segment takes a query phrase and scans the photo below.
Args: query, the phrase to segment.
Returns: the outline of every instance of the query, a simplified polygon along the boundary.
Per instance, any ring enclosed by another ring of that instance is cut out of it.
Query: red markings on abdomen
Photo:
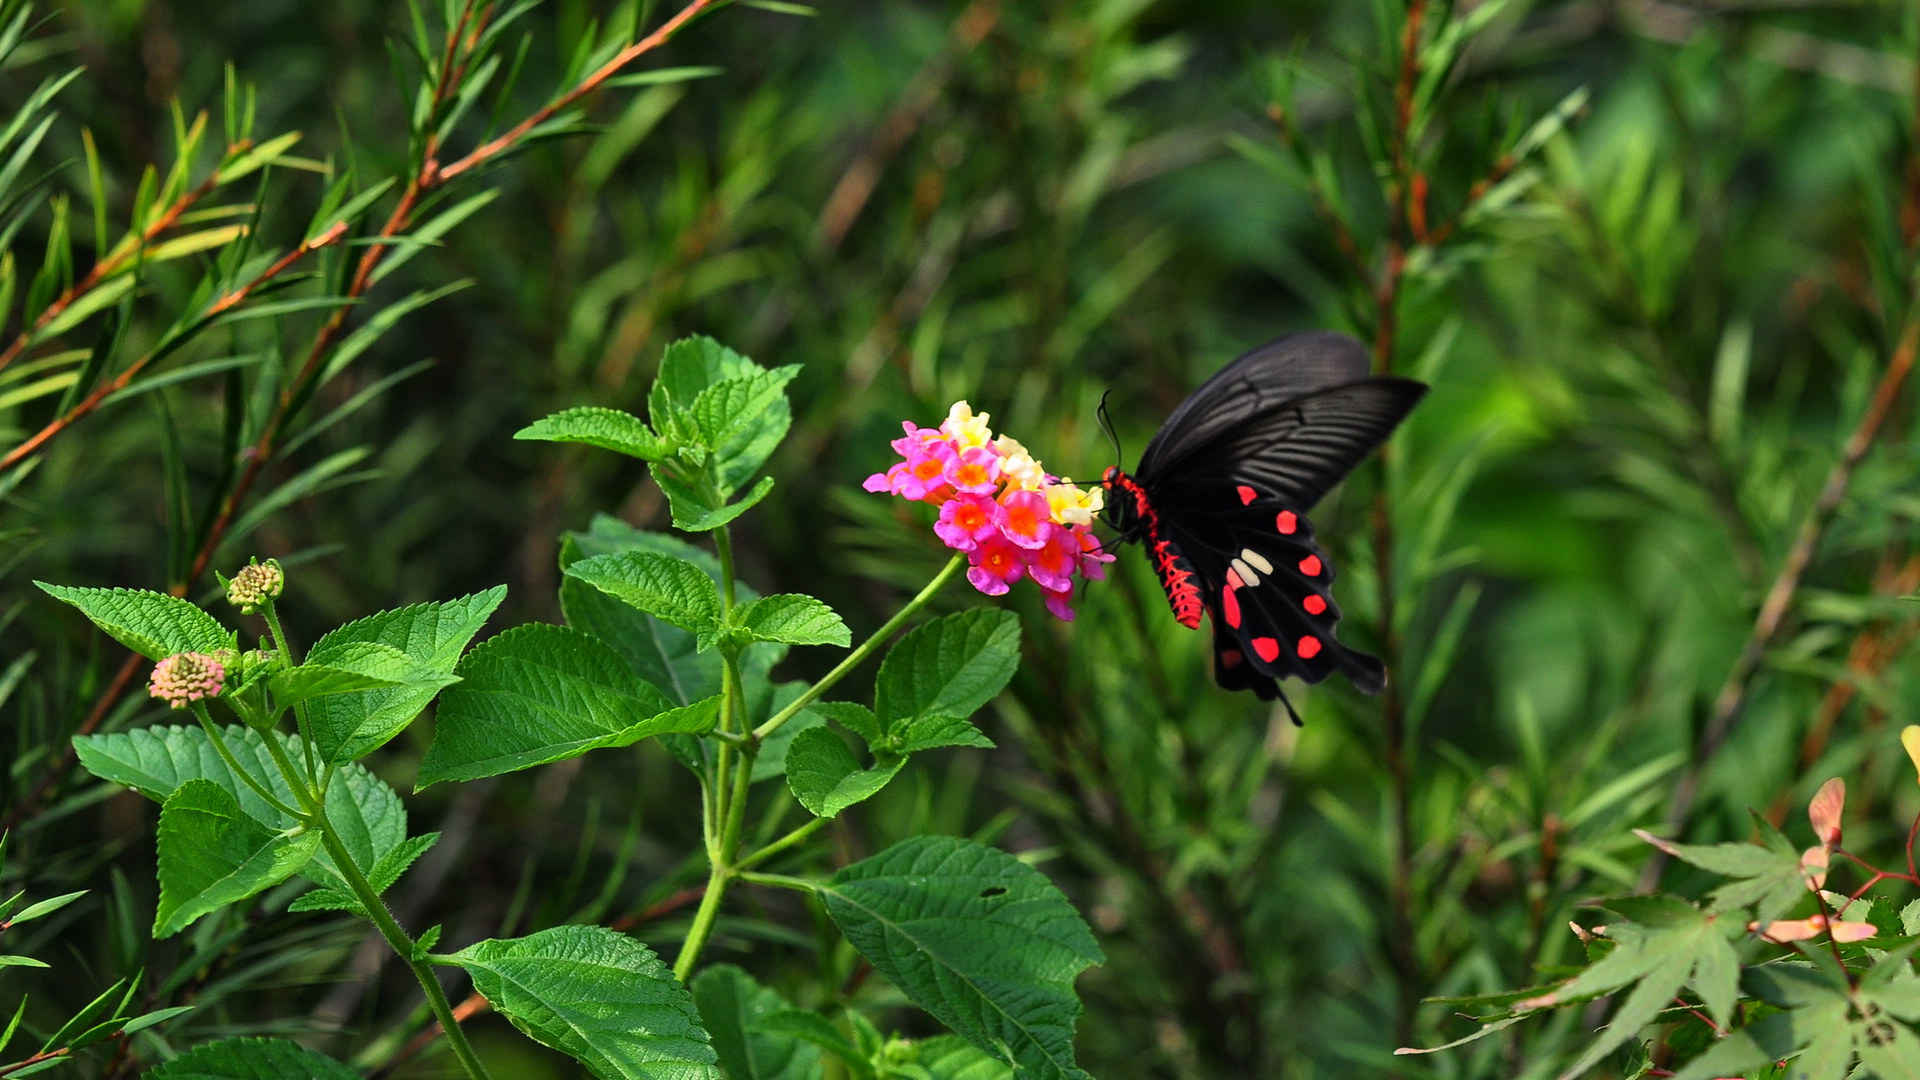
[[[1193,572],[1191,565],[1177,547],[1169,540],[1159,538],[1151,531],[1154,566],[1177,621],[1190,629],[1198,627],[1204,608],[1198,587],[1192,580]]]

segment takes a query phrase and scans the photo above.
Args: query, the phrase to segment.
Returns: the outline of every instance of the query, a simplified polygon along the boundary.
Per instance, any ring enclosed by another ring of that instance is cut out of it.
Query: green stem
[[[756,740],[766,738],[849,673],[875,651],[909,618],[929,601],[966,563],[965,555],[955,555],[929,583],[897,613],[851,652],[843,660],[792,703],[754,730],[752,734]]]
[[[737,871],[744,871],[805,840],[827,825],[831,819],[825,818],[815,818],[737,861],[735,867]]]
[[[424,957],[418,955],[413,941],[395,919],[378,894],[360,871],[352,856],[326,820],[323,809],[315,805],[313,812],[320,825],[323,845],[371,920],[392,949],[407,963],[424,991],[429,1007],[440,1023],[447,1043],[472,1080],[488,1080],[489,1074],[465,1036],[432,967]]]
[[[195,701],[190,705],[200,723],[207,733],[217,753],[236,777],[244,783],[272,807],[291,818],[301,821],[306,815],[280,801],[274,793],[240,763],[202,703]],[[271,745],[272,741],[269,735],[263,733],[263,740]]]
[[[441,1025],[448,1044],[471,1080],[489,1080],[489,1075],[467,1040],[430,964],[418,954],[413,940],[397,922],[379,894],[367,879],[327,818],[324,807],[316,794],[296,784],[295,789],[307,811],[306,817],[320,833],[322,845],[370,920],[396,954],[408,965],[421,985],[429,1007]],[[293,774],[293,763],[270,735],[264,740],[283,773]]]
[[[263,613],[276,648],[280,653],[284,665],[289,668],[297,666],[299,661],[293,650],[291,640],[285,632],[272,597],[263,600]],[[304,703],[297,703],[294,708],[297,729],[301,739],[306,775],[310,783],[317,781],[318,773],[314,759],[312,734]]]
[[[802,878],[786,875],[743,871],[736,874],[743,882],[790,889],[804,892],[813,893],[819,890],[818,883]]]

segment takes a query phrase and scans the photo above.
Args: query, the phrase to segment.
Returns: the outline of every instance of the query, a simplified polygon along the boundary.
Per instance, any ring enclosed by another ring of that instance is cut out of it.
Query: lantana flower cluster
[[[904,460],[865,480],[865,490],[927,503],[940,509],[934,532],[949,548],[968,555],[968,581],[983,594],[999,596],[1024,577],[1032,580],[1043,592],[1048,609],[1059,618],[1071,621],[1074,576],[1100,581],[1114,556],[1103,551],[1090,526],[1103,504],[1103,489],[1076,487],[1048,473],[1023,445],[1008,436],[995,437],[989,426],[990,414],[974,412],[966,401],[958,401],[938,428],[925,428],[903,421],[905,435],[890,444]]]

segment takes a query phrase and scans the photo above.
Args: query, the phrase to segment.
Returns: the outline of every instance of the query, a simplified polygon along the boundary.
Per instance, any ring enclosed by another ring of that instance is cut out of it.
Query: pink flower
[[[968,494],[992,495],[998,490],[1000,479],[1000,465],[998,455],[988,446],[978,446],[961,451],[946,460],[943,477],[958,492]]]
[[[1071,606],[1072,589],[1070,585],[1067,589],[1058,591],[1050,590],[1043,590],[1043,594],[1047,608],[1055,616],[1064,621],[1074,621],[1075,614]]]
[[[1050,506],[1045,496],[1035,491],[1017,490],[1004,495],[996,510],[996,522],[1005,538],[1020,547],[1034,549],[1044,545],[1053,526]]]
[[[957,494],[942,504],[938,521],[934,527],[935,533],[949,548],[960,551],[972,551],[979,542],[997,535],[998,530],[994,516],[995,502],[985,494]]]
[[[916,448],[923,448],[930,443],[950,441],[938,428],[922,428],[909,421],[902,421],[902,428],[907,434],[903,437],[892,441],[891,447],[904,458],[914,458]]]
[[[910,500],[941,501],[946,497],[942,490],[948,488],[943,476],[950,461],[957,456],[951,445],[945,442],[923,442],[912,447],[906,461],[894,465],[886,473],[869,476],[863,486],[871,492],[889,492]]]
[[[1024,551],[1028,573],[1041,588],[1050,592],[1071,591],[1073,574],[1079,563],[1081,550],[1079,542],[1070,530],[1048,523],[1043,530],[1044,539],[1040,547]]]
[[[1114,561],[1116,557],[1103,549],[1099,540],[1090,529],[1082,527],[1074,530],[1081,551],[1079,568],[1082,575],[1089,580],[1105,580],[1105,565]]]
[[[151,697],[166,701],[172,709],[185,708],[189,702],[217,696],[222,692],[226,668],[215,656],[193,652],[183,652],[166,657],[157,663],[150,676],[149,691]]]
[[[978,590],[986,595],[997,596],[1007,592],[1011,584],[1025,575],[1025,568],[1020,549],[1000,536],[994,535],[978,543],[969,554],[970,568],[967,573],[968,580]]]

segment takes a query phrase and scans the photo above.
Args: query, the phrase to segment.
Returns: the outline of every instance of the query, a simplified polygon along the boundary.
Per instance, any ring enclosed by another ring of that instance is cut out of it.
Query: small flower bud
[[[168,702],[172,709],[185,708],[188,702],[218,696],[222,691],[227,668],[217,659],[209,654],[186,652],[167,657],[156,664],[149,681],[149,692],[151,697]]]
[[[284,574],[277,560],[269,559],[265,563],[253,561],[239,570],[227,584],[228,599],[246,614],[251,614],[267,600],[279,596],[284,588]]]

